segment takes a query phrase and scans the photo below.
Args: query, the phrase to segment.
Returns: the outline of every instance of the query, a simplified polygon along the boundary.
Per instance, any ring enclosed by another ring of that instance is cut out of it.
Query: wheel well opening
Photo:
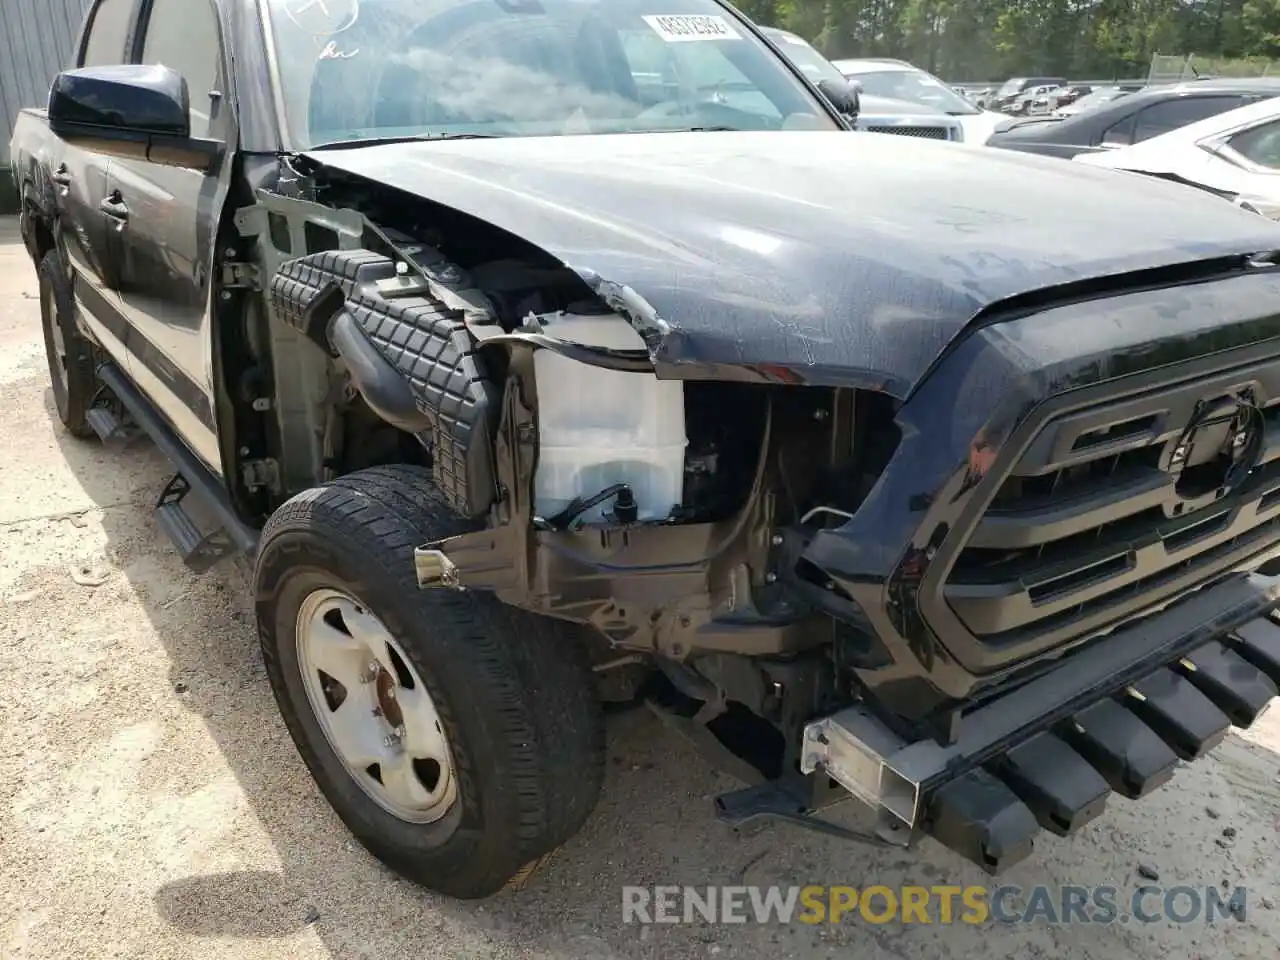
[[[30,226],[32,251],[37,263],[43,259],[45,255],[55,247],[55,240],[52,230],[31,199],[27,198],[24,203],[27,208]]]

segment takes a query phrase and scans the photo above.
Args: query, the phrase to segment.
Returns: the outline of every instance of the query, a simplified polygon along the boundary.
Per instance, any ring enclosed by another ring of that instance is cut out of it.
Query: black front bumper
[[[1177,761],[1195,761],[1219,744],[1232,726],[1247,728],[1271,705],[1280,684],[1280,625],[1272,614],[1280,598],[1280,578],[1255,575],[1238,577],[1184,600],[1151,619],[1117,633],[1083,655],[1069,658],[1056,670],[963,717],[958,742],[946,747],[929,740],[906,748],[914,753],[901,758],[904,767],[933,785],[926,790],[924,829],[948,846],[994,873],[1028,855],[1039,828],[1066,837],[1100,814],[1110,793],[1137,799],[1171,779]]]
[[[802,763],[809,775],[794,774],[717,797],[719,819],[735,826],[763,818],[780,820],[842,838],[902,849],[929,835],[994,875],[1029,856],[1040,830],[1068,837],[1100,815],[1113,792],[1131,800],[1143,797],[1172,778],[1178,762],[1197,761],[1223,740],[1232,727],[1249,728],[1275,700],[1280,684],[1280,576],[1237,574],[1063,659],[1056,669],[964,713],[951,743],[926,738],[910,743],[897,739],[862,704],[814,722],[805,730],[804,754],[848,732],[866,748],[853,771],[873,769],[861,798],[876,807],[876,828],[864,833],[822,819],[816,811],[851,796],[835,782],[850,773],[824,761]],[[874,799],[876,763],[889,774],[881,774],[879,803]],[[873,727],[857,726],[871,716]],[[912,798],[904,805],[904,784]]]
[[[1062,660],[1053,670],[963,714],[951,743],[928,738],[909,743],[884,737],[866,724],[867,711],[859,706],[824,719],[806,731],[806,754],[834,740],[858,741],[880,769],[878,797],[873,787],[860,795],[878,808],[878,840],[905,846],[928,834],[993,874],[1027,857],[1041,828],[1066,837],[1098,816],[1112,793],[1138,799],[1172,778],[1177,761],[1195,761],[1219,744],[1232,726],[1247,728],[1271,705],[1280,683],[1280,577],[1240,573],[1170,605],[1166,609]],[[812,779],[826,782],[826,775],[846,783],[863,768],[862,754],[851,764],[825,753]]]

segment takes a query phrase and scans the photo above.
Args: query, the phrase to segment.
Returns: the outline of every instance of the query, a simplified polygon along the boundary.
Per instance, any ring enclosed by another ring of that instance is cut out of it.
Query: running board
[[[98,376],[123,404],[139,428],[149,436],[178,472],[166,487],[156,506],[157,521],[188,567],[197,572],[204,572],[223,559],[237,553],[254,554],[257,543],[257,533],[241,521],[228,497],[223,483],[190,451],[137,388],[110,362],[98,367]],[[189,496],[196,498],[217,523],[216,529],[207,533],[201,531],[186,509],[185,502]]]
[[[186,566],[198,573],[203,573],[225,558],[239,552],[223,527],[207,533],[202,531],[183,506],[183,501],[190,492],[190,487],[183,474],[176,474],[166,486],[155,508],[156,520],[179,554]]]
[[[141,431],[120,421],[108,407],[96,406],[87,411],[85,420],[104,445],[114,449],[124,448],[140,436]]]

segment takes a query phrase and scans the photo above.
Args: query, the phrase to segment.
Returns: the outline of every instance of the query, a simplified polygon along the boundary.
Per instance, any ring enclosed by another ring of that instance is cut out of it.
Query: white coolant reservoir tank
[[[544,348],[533,354],[538,397],[539,451],[535,482],[535,512],[544,519],[556,515],[578,497],[589,498],[616,483],[630,485],[638,505],[638,520],[664,520],[681,501],[686,443],[683,384],[679,381],[661,381],[651,373],[620,372],[578,362]],[[556,313],[537,318],[548,336],[589,346],[643,351],[645,343],[629,324],[616,314],[591,315]],[[612,507],[611,500],[585,511],[580,518],[585,523],[600,522]]]

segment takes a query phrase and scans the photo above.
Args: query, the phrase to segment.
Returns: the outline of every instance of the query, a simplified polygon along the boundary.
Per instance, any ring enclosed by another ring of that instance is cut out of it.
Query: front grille
[[[1105,626],[1138,605],[1155,604],[1239,564],[1280,540],[1280,360],[1271,361],[1051,416],[1025,445],[956,556],[943,588],[947,603],[969,631],[984,644],[998,646],[1034,638],[1061,642]]]
[[[951,140],[950,129],[944,126],[903,126],[881,125],[870,125],[866,128],[871,132],[888,133],[913,137],[946,140]]]

